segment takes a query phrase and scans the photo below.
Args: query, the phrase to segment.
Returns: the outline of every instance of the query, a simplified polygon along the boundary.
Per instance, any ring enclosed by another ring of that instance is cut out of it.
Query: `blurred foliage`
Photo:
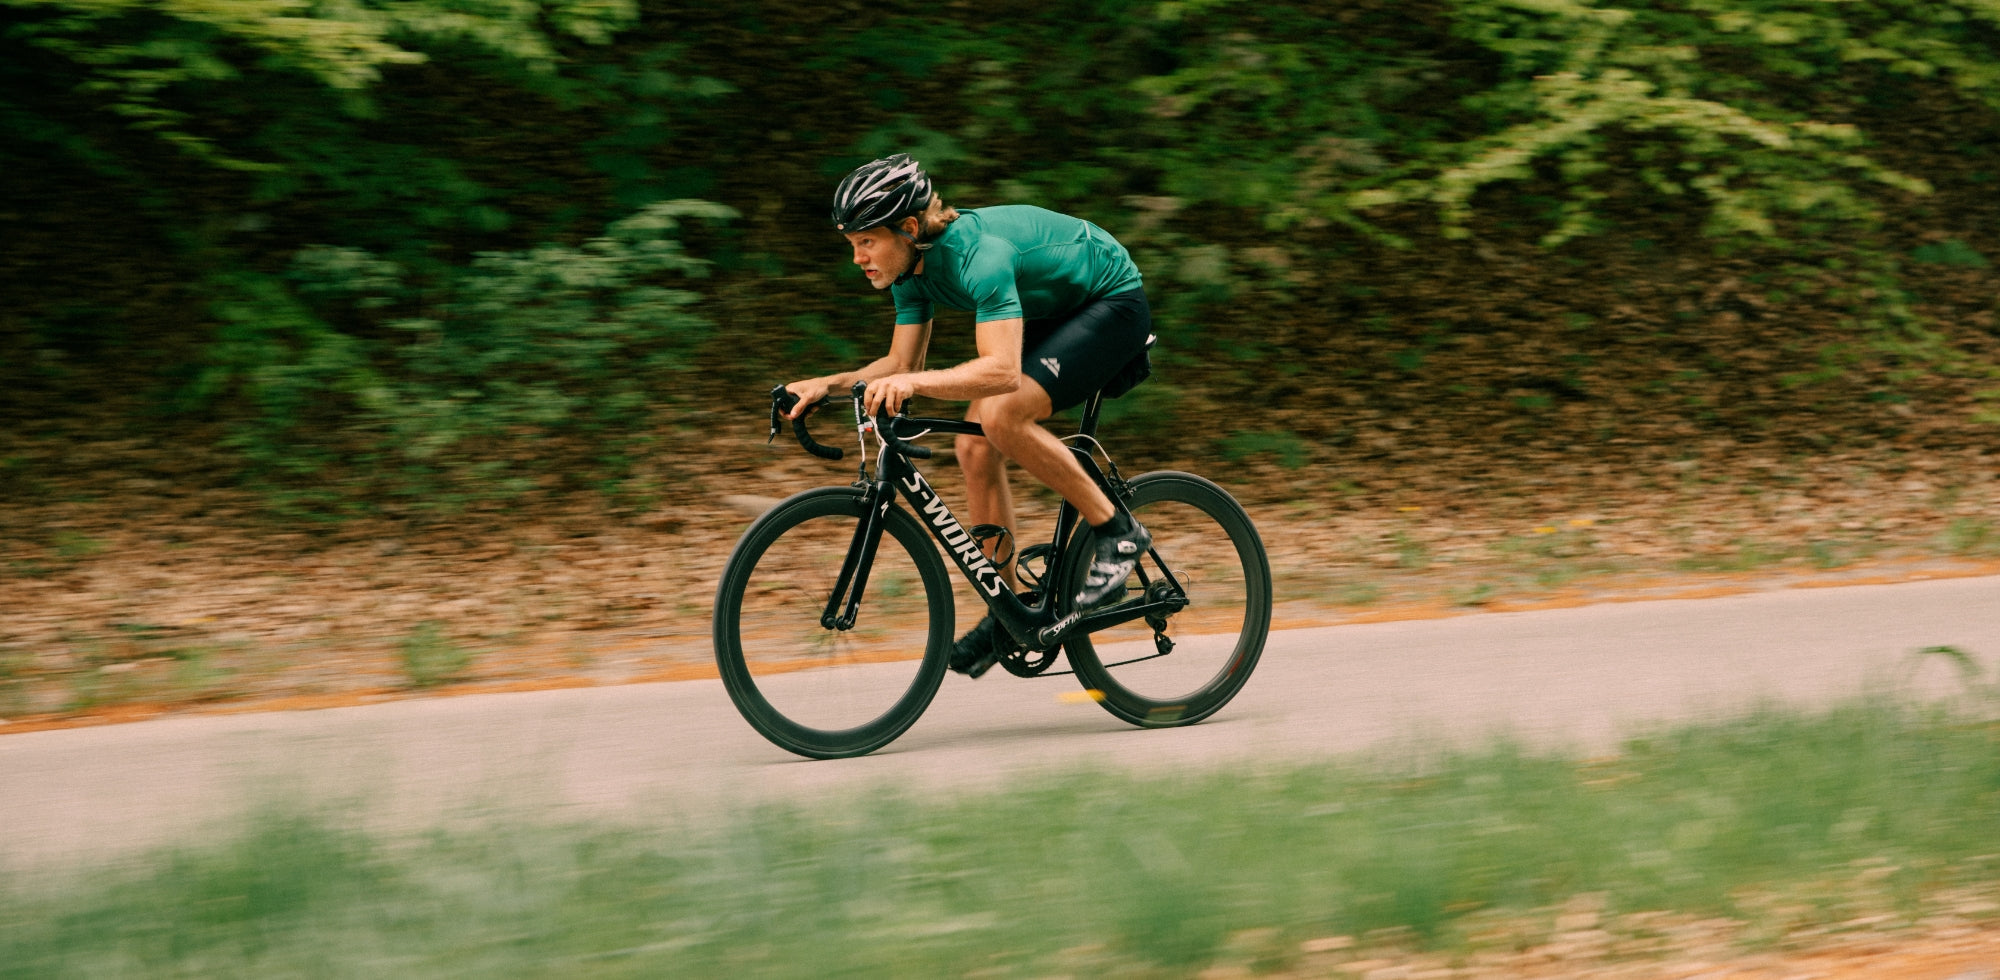
[[[200,132],[236,97],[217,90],[218,84],[254,83],[271,74],[298,74],[337,93],[360,92],[379,80],[383,67],[425,63],[427,55],[398,41],[459,42],[478,46],[543,71],[558,59],[544,23],[563,34],[601,42],[637,16],[632,0],[544,0],[527,3],[487,0],[312,3],[280,3],[263,0],[0,0],[20,18],[9,25],[6,38],[68,62],[76,92],[97,96],[103,108],[127,120],[133,128],[155,133],[185,150],[229,166],[259,168],[258,163],[218,154],[218,138]],[[365,101],[336,102],[349,113],[366,113]],[[53,119],[49,129],[59,131],[64,121]]]
[[[708,270],[669,236],[685,218],[728,219],[734,212],[717,204],[687,201],[650,205],[578,247],[544,245],[524,251],[479,253],[466,267],[438,267],[422,277],[360,249],[303,248],[283,278],[244,273],[213,285],[219,328],[207,364],[183,394],[197,400],[238,393],[257,407],[232,440],[287,503],[335,506],[365,487],[367,500],[398,502],[404,512],[453,507],[471,490],[516,496],[542,476],[576,478],[579,464],[615,468],[617,456],[643,435],[651,399],[682,363],[674,356],[703,336],[709,325],[686,310],[697,294],[660,285],[662,272],[698,277]],[[312,481],[335,462],[358,474],[336,495]],[[545,448],[525,459],[515,448],[525,442]]]
[[[1616,8],[1566,0],[1460,0],[1452,30],[1502,57],[1499,84],[1469,100],[1497,130],[1441,146],[1411,168],[1415,175],[1382,188],[1357,191],[1348,200],[1359,207],[1422,199],[1438,205],[1450,233],[1463,235],[1472,195],[1494,181],[1531,178],[1538,166],[1554,167],[1568,195],[1542,242],[1552,245],[1594,230],[1609,180],[1637,178],[1654,195],[1694,198],[1706,208],[1710,233],[1775,237],[1782,219],[1874,220],[1878,214],[1862,194],[1867,181],[1925,194],[1927,182],[1884,166],[1860,152],[1865,137],[1854,125],[1817,120],[1813,114],[1864,98],[1851,63],[1883,59],[1891,70],[1926,76],[1969,61],[1954,9],[1977,4],[1738,2],[1715,0]],[[1813,105],[1794,98],[1799,81],[1828,86]],[[1917,5],[1932,8],[1915,29],[1889,16],[1907,17]],[[1976,91],[1986,83],[1964,78],[1961,83]]]
[[[948,200],[1040,203],[1099,221],[1131,246],[1154,288],[1164,361],[1236,367],[1281,362],[1286,340],[1262,317],[1204,329],[1229,309],[1318,309],[1309,270],[1335,256],[1447,236],[1555,247],[1613,233],[1637,217],[1689,214],[1720,247],[1765,249],[1785,274],[1771,288],[1838,290],[1894,356],[1935,364],[1950,357],[1909,311],[1902,261],[1982,268],[1985,256],[1958,240],[1899,251],[1880,235],[1891,206],[1929,191],[1931,176],[1884,162],[1876,126],[1921,93],[1987,119],[2000,111],[2000,9],[1983,0],[1425,0],[1342,4],[1097,0],[1059,7],[1014,2],[959,9],[899,2],[856,11],[761,2],[684,9],[609,0],[473,0],[276,4],[245,0],[0,0],[0,214],[15,221],[0,336],[0,369],[23,411],[104,380],[78,363],[144,363],[169,410],[224,421],[250,472],[288,503],[317,510],[391,498],[440,506],[521,492],[576,459],[576,440],[610,448],[656,424],[646,394],[677,364],[720,367],[709,383],[763,387],[780,371],[877,347],[880,311],[850,287],[822,223],[825,190],[844,169],[873,156],[907,149],[935,168]],[[707,331],[721,316],[779,334],[765,345]],[[718,271],[700,290],[659,283],[701,269],[692,252]],[[1404,347],[1393,367],[1416,377],[1430,347]],[[1837,357],[1800,381],[1839,376]],[[615,476],[617,448],[591,464]]]

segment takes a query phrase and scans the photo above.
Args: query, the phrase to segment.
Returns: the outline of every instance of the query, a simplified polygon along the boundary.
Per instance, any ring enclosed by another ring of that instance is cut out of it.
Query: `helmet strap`
[[[932,242],[922,240],[903,231],[900,227],[892,225],[891,229],[911,243],[914,248],[920,252],[927,251],[932,247]]]
[[[891,230],[907,240],[912,245],[913,250],[909,264],[905,271],[894,280],[892,284],[900,285],[915,275],[915,270],[924,257],[924,253],[932,247],[932,243],[922,241],[904,231],[899,226],[891,225]]]

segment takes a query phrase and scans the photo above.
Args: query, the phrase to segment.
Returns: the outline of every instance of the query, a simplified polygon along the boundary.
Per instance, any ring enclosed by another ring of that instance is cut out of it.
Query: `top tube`
[[[878,413],[876,422],[883,432],[905,445],[896,447],[900,451],[906,451],[906,440],[933,433],[985,436],[981,423],[958,419]],[[792,420],[794,434],[802,446],[815,455],[837,460],[845,454],[838,448],[819,444],[810,435],[807,424],[808,414]],[[1102,400],[1102,390],[1093,393],[1085,404],[1078,431],[1082,435],[1095,436]],[[777,434],[782,416],[781,407],[787,407],[788,392],[780,385],[772,389],[771,437]],[[866,381],[856,383],[849,394],[828,396],[817,404],[824,406],[839,401],[857,403],[865,395]],[[928,452],[910,454],[921,457],[928,456]]]

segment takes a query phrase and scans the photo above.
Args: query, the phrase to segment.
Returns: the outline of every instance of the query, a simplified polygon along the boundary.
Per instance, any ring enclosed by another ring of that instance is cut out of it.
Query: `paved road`
[[[736,716],[718,682],[688,682],[405,701],[322,711],[183,717],[99,728],[0,735],[0,861],[17,868],[107,859],[220,826],[263,801],[332,801],[371,826],[413,826],[446,819],[650,818],[763,799],[803,800],[876,786],[964,788],[1044,769],[1087,767],[1154,770],[1303,758],[1394,746],[1405,739],[1472,739],[1503,730],[1542,745],[1601,751],[1637,725],[1739,711],[1761,700],[1808,704],[1895,684],[1937,694],[1953,687],[1945,662],[1911,655],[1925,646],[1955,645],[1992,665],[2000,658],[2000,576],[1881,586],[1787,590],[1716,599],[1647,602],[1290,631],[1274,635],[1260,670],[1237,700],[1216,719],[1189,729],[1138,732],[1091,705],[1059,697],[1075,690],[1073,678],[1016,679],[997,671],[977,682],[951,676],[927,716],[890,749],[866,758],[833,762],[801,761],[765,743]]]

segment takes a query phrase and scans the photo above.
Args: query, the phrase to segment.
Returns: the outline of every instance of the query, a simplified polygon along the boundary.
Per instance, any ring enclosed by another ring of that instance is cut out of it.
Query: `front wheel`
[[[1066,641],[1066,652],[1077,677],[1107,711],[1141,728],[1193,725],[1218,711],[1240,691],[1260,656],[1268,633],[1273,601],[1268,558],[1259,536],[1244,509],[1222,488],[1198,475],[1159,471],[1132,479],[1127,507],[1152,536],[1152,546],[1116,599],[1185,597],[1185,606],[1160,618],[1166,643],[1157,642],[1155,625],[1140,618]],[[1068,591],[1080,589],[1088,562],[1076,560],[1067,571]],[[1088,556],[1091,546],[1087,526],[1074,553]]]
[[[866,505],[862,491],[848,486],[809,490],[783,501],[752,524],[732,552],[719,582],[712,631],[721,678],[740,713],[756,730],[781,748],[816,759],[863,755],[891,742],[918,720],[940,686],[951,652],[954,611],[950,578],[925,528],[893,503],[884,510],[881,535],[851,630],[823,627],[822,620]]]

